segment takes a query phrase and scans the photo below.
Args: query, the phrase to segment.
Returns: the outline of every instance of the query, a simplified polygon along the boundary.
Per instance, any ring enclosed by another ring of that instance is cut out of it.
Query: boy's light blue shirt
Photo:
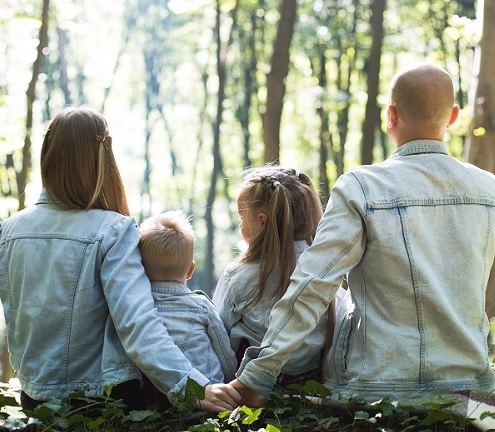
[[[173,281],[162,281],[160,282],[151,282],[153,298],[160,317],[169,334],[194,368],[198,370],[213,383],[219,383],[228,382],[235,378],[235,373],[237,369],[237,360],[231,347],[229,337],[223,323],[211,301],[203,291],[191,291],[184,283]]]
[[[467,389],[493,390],[495,373],[489,363],[487,343],[488,322],[484,309],[486,288],[495,252],[495,176],[469,164],[462,163],[447,154],[445,143],[438,141],[422,140],[407,143],[400,147],[383,163],[355,168],[338,179],[313,244],[300,257],[288,291],[272,310],[269,329],[259,349],[249,349],[238,376],[240,381],[261,393],[269,392],[282,366],[310,333],[336,293],[343,274],[349,272],[349,287],[354,303],[347,311],[339,311],[333,345],[325,364],[326,385],[333,390],[355,393],[370,400],[386,396],[396,399]]]
[[[150,283],[143,268],[138,247],[139,237],[135,220],[110,211],[100,210],[68,210],[56,204],[44,190],[36,204],[3,221],[0,227],[0,294],[5,314],[11,363],[24,391],[31,397],[38,400],[64,397],[70,393],[83,390],[89,396],[103,394],[103,386],[141,378],[138,368],[147,374],[159,390],[173,400],[175,395],[180,396],[189,376],[203,386],[209,383],[208,379],[191,365],[168,334],[154,307]]]

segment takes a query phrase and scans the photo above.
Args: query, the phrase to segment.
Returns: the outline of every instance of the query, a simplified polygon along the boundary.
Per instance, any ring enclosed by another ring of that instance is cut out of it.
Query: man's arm
[[[270,314],[270,324],[260,348],[249,348],[237,375],[237,381],[266,397],[273,387],[276,378],[294,350],[298,349],[308,335],[313,331],[338,289],[343,275],[359,263],[364,252],[366,243],[364,222],[365,202],[361,186],[352,174],[345,174],[339,178],[332,191],[332,197],[318,228],[314,243],[300,257],[292,277],[292,281],[286,293],[275,305]]]

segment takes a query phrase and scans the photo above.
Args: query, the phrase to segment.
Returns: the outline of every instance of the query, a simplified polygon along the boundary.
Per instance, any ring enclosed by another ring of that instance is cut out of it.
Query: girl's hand
[[[251,408],[259,408],[264,406],[266,402],[266,398],[260,398],[257,392],[251,389],[236,379],[229,383],[233,388],[237,390],[242,397],[242,403],[247,406]]]

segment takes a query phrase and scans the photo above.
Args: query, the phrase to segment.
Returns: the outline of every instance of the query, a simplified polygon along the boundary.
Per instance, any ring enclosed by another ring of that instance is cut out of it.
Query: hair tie
[[[282,184],[278,181],[274,181],[273,186],[275,188],[280,185]]]
[[[101,143],[105,146],[109,145],[109,143],[107,141],[108,137],[109,139],[109,134],[107,133],[103,134],[101,134],[97,135],[97,142]]]

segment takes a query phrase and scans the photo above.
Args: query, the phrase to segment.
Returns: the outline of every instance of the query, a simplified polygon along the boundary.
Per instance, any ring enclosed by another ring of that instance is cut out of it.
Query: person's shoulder
[[[224,276],[233,277],[237,275],[244,274],[257,274],[259,271],[259,262],[248,262],[250,263],[242,262],[237,260],[231,263],[227,266],[223,272]]]

